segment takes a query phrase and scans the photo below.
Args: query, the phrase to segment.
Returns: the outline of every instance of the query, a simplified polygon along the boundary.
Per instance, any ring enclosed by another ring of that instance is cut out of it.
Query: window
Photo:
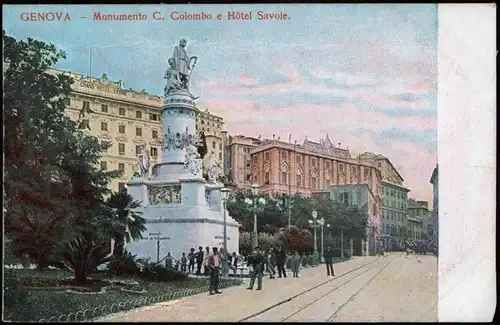
[[[124,155],[125,153],[125,144],[123,143],[119,143],[119,153],[120,155]]]
[[[366,179],[370,177],[371,171],[371,170],[367,168],[367,169],[364,170],[364,178]]]
[[[108,105],[104,104],[102,104],[101,107],[101,112],[106,113],[108,113]]]
[[[287,172],[283,172],[281,173],[282,177],[282,184],[288,184],[287,179]]]
[[[302,162],[302,156],[301,155],[297,155],[296,159],[296,163],[299,164],[303,163]]]
[[[325,163],[325,167],[327,170],[330,169],[330,161],[326,161]]]
[[[253,163],[256,164],[258,163],[258,159],[257,155],[254,155],[253,158]]]
[[[158,131],[156,130],[152,130],[152,138],[158,138]]]
[[[270,180],[270,174],[269,172],[265,172],[264,178],[264,182],[266,185],[269,184]]]
[[[207,128],[207,132],[209,133],[210,132],[210,128]]]
[[[108,123],[104,122],[101,122],[101,131],[108,131]]]
[[[325,179],[325,187],[328,188],[330,187],[330,179]]]
[[[150,116],[150,120],[155,121],[159,120],[158,119],[158,118],[157,114],[151,113]]]
[[[121,107],[119,109],[119,115],[124,116],[126,115],[126,111],[125,108]]]
[[[88,101],[83,101],[83,109],[90,109],[90,102]]]
[[[346,204],[350,203],[349,202],[349,196],[347,192],[342,192],[344,193],[340,193],[340,202]]]
[[[222,143],[219,143],[219,150],[222,150]]]
[[[222,160],[222,154],[223,153],[219,152],[219,160]]]
[[[342,174],[344,171],[344,165],[343,164],[339,164],[339,170]]]
[[[286,151],[282,151],[282,152],[281,156],[282,160],[287,160],[287,152]]]
[[[315,167],[316,167],[316,159],[314,158],[312,158],[311,163],[312,166]]]
[[[203,119],[201,122],[202,126],[203,125],[205,124]]]
[[[107,169],[107,161],[101,161],[100,164],[101,170],[106,171]]]
[[[136,111],[136,118],[138,119],[142,119],[142,111]]]
[[[265,152],[265,160],[268,161],[270,160],[270,153],[269,152]]]
[[[311,187],[312,189],[316,189],[317,188],[317,184],[316,179],[317,178],[313,177],[311,179]]]
[[[374,216],[376,213],[376,206],[374,203],[372,206],[373,211],[372,209],[373,213]]]
[[[380,169],[382,166],[382,165],[379,161],[378,166]]]
[[[141,137],[142,137],[142,128],[136,128],[136,136]]]
[[[351,169],[352,174],[357,175],[357,167],[356,166],[352,166]]]
[[[90,127],[90,123],[88,119],[83,119],[80,126],[80,129],[89,129]]]
[[[123,125],[119,125],[119,133],[124,134],[125,132],[125,126]]]
[[[118,166],[118,170],[124,172],[125,170],[125,164],[123,163],[119,163]]]
[[[67,97],[63,99],[63,101],[64,105],[69,106],[71,105],[71,101],[70,98]]]
[[[297,175],[297,187],[302,187],[302,185],[301,176],[299,175]]]
[[[216,147],[216,143],[214,140],[212,143],[212,148],[215,149]]]
[[[106,141],[102,141],[101,140],[100,145],[102,151],[107,151],[107,149],[105,149],[107,145],[107,142]]]
[[[136,146],[135,149],[136,156],[137,155],[141,154],[142,149],[141,147],[143,146]]]
[[[158,157],[158,149],[154,147],[151,147],[150,151],[151,153],[151,157]]]
[[[121,193],[121,191],[126,191],[126,184],[123,182],[119,182],[118,185],[118,189]]]

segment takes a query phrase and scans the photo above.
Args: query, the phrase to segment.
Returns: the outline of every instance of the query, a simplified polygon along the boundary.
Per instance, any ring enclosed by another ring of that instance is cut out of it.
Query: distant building
[[[359,159],[364,162],[371,162],[380,171],[381,177],[380,183],[381,187],[381,236],[385,250],[400,250],[404,248],[404,244],[408,233],[407,227],[408,223],[407,218],[407,202],[409,190],[403,185],[404,179],[393,165],[390,160],[382,155],[367,152],[360,155]]]
[[[203,110],[197,110],[196,119],[196,131],[198,135],[202,130],[206,136],[207,153],[203,160],[203,165],[204,173],[206,174],[210,165],[210,157],[213,156],[215,161],[220,164],[220,167],[223,168],[224,157],[223,134],[222,130],[224,123],[222,117],[215,115],[208,111],[208,109]]]
[[[377,246],[375,233],[376,235],[378,233],[377,226],[375,223],[377,208],[377,200],[370,189],[367,184],[352,184],[348,185],[334,185],[329,188],[330,198],[334,201],[345,204],[357,206],[364,209],[368,215],[370,224],[370,230],[367,235],[369,247],[369,255],[375,255]]]
[[[143,145],[150,154],[150,166],[158,163],[161,157],[163,133],[162,128],[162,119],[160,109],[163,100],[159,97],[149,94],[144,90],[140,92],[125,88],[123,81],[112,81],[104,74],[99,78],[89,77],[76,73],[68,72],[55,69],[51,69],[47,72],[54,74],[64,74],[73,78],[72,90],[66,101],[67,108],[65,113],[74,120],[78,120],[82,108],[88,109],[90,113],[82,120],[83,125],[91,128],[85,132],[98,138],[101,143],[110,142],[112,146],[102,153],[102,157],[99,163],[101,170],[120,170],[124,174],[118,179],[111,180],[109,188],[116,191],[122,189],[135,173],[140,173],[138,156]]]
[[[240,135],[232,136],[225,133],[223,135],[223,141],[225,150],[224,169],[224,175],[225,175],[229,185],[239,189],[247,189],[251,187],[253,179],[252,178],[252,163],[251,150],[260,145],[260,139]]]
[[[318,192],[328,191],[332,186],[359,185],[365,184],[375,200],[375,206],[369,206],[375,212],[370,215],[370,226],[367,230],[372,231],[375,241],[379,240],[380,230],[380,172],[371,161],[363,161],[356,157],[351,157],[349,150],[333,144],[328,136],[316,143],[307,139],[301,144],[281,141],[275,138],[264,140],[250,152],[252,161],[252,173],[248,182],[260,184],[262,192],[272,194],[289,194],[300,193],[308,196]]]
[[[438,242],[439,234],[439,182],[438,167],[437,164],[434,170],[431,177],[430,182],[433,186],[433,209],[432,218],[429,219],[425,227],[426,227],[428,233],[433,232],[433,238],[436,249],[438,249],[439,245],[439,240]]]

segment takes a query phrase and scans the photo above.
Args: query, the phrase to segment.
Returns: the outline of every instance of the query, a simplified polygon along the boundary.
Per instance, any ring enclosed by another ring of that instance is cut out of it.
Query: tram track
[[[239,320],[238,322],[243,322],[248,321],[259,316],[267,313],[272,310],[308,293],[312,292],[317,289],[329,284],[357,271],[381,261],[377,259],[368,263],[364,264],[353,269],[338,275],[333,278],[318,284],[297,294],[293,296],[278,302],[262,310],[244,318]],[[280,320],[280,322],[283,322],[309,307],[321,299],[341,288],[355,279],[373,269],[376,265],[362,272],[354,277],[349,279],[341,284],[336,286],[325,294],[321,295],[321,296],[305,306],[296,311],[292,314]],[[393,260],[391,259],[383,269]]]

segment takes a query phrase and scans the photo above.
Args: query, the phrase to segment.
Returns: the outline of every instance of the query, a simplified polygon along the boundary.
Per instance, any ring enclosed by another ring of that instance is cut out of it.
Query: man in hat
[[[334,255],[332,250],[331,247],[328,247],[326,252],[324,254],[325,263],[327,270],[327,276],[335,276],[335,273],[333,267],[333,259]]]
[[[210,287],[209,294],[212,295],[217,294],[221,294],[222,292],[218,290],[219,282],[219,277],[220,271],[222,264],[219,252],[218,251],[217,247],[213,247],[213,253],[209,255],[207,262],[207,269],[209,270],[210,276]]]
[[[261,290],[262,288],[262,279],[264,268],[264,266],[267,260],[265,256],[263,255],[261,250],[260,247],[256,247],[254,253],[251,260],[252,265],[253,269],[251,276],[249,287],[247,289],[252,291],[256,278],[258,287],[257,290]]]

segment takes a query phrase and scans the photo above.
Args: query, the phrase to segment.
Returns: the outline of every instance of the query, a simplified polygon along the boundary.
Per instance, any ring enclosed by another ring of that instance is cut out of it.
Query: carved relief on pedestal
[[[181,134],[181,133],[178,132],[174,134],[171,131],[169,126],[164,136],[164,148],[169,151],[174,149],[178,149],[182,150],[193,143],[194,143],[194,137],[191,133],[190,135],[187,127],[185,132]]]
[[[148,192],[149,200],[151,205],[170,204],[181,204],[181,185],[166,185],[156,186],[152,185],[148,187]]]

